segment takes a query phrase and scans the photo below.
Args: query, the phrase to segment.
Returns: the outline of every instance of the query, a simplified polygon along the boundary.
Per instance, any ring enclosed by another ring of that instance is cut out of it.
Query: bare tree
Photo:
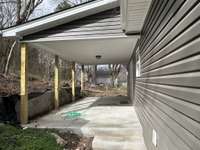
[[[90,1],[93,1],[91,0],[62,0],[73,6],[76,5]]]
[[[110,64],[109,67],[110,72],[111,72],[112,86],[115,87],[116,85],[116,81],[121,69],[121,64]]]
[[[15,0],[10,1],[12,0],[4,0],[0,2],[0,29],[1,29],[5,27],[11,26],[14,22],[15,18],[14,15],[16,11],[16,6],[15,8],[16,2]]]
[[[56,11],[64,10],[69,8],[73,6],[66,1],[64,1],[59,4],[58,5],[55,10]]]
[[[1,29],[15,25],[18,25],[23,23],[27,21],[37,6],[41,4],[44,1],[42,0],[4,0],[0,2],[0,25]],[[9,47],[10,47],[9,51],[6,62],[4,72],[6,74],[8,73],[10,61],[12,54],[17,42],[15,41],[13,41],[11,45],[11,47],[9,43],[8,46]]]
[[[87,2],[91,1],[93,0],[64,0],[57,6],[56,11],[63,10],[67,9],[74,6]]]
[[[92,84],[93,70],[93,66],[91,65],[85,65],[85,72],[87,76],[88,83],[91,84]]]

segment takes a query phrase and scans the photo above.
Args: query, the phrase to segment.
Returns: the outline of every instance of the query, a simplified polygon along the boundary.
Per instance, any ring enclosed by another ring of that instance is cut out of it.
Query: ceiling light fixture
[[[96,55],[96,59],[101,59],[103,57],[100,55]]]

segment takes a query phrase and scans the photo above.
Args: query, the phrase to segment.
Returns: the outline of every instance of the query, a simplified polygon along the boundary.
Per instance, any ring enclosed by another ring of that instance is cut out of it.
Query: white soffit
[[[125,32],[129,34],[130,33],[137,33],[141,31],[147,14],[152,0],[121,0],[121,4],[122,22],[122,27],[125,31]]]
[[[129,61],[132,55],[133,50],[136,44],[139,37],[137,36],[130,36],[128,37],[114,38],[90,39],[74,40],[70,40],[64,41],[66,40],[52,41],[46,41],[42,42],[42,41],[32,43],[28,43],[34,46],[42,48],[65,59],[69,61],[74,61],[83,64],[127,64]],[[101,59],[97,59],[96,56],[98,55],[102,55]]]
[[[120,5],[119,4],[118,0],[98,0],[91,2],[72,8],[65,11],[60,11],[62,12],[57,13],[31,21],[24,24],[6,29],[2,31],[2,36],[5,37],[21,37],[27,35],[43,30],[47,29],[63,24],[94,14],[107,10],[118,7]]]

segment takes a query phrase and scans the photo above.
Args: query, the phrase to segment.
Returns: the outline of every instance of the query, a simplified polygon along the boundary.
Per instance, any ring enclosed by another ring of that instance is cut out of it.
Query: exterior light
[[[96,59],[101,59],[102,56],[100,55],[96,55]]]

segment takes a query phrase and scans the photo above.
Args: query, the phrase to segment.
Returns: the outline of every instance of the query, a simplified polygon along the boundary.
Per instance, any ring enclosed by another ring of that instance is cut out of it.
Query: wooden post
[[[94,68],[94,83],[96,86],[97,82],[96,78],[97,76],[97,65],[95,65]]]
[[[84,88],[84,65],[81,65],[81,92],[83,92]]]
[[[21,124],[27,124],[28,122],[28,54],[27,45],[26,43],[22,43],[20,46],[21,54],[21,68],[20,77],[21,75],[20,82],[20,97],[21,95],[20,100],[20,120]]]
[[[72,73],[72,101],[75,101],[75,64],[73,61],[72,66],[72,71],[71,69]]]
[[[55,109],[58,109],[59,107],[59,93],[60,87],[59,83],[60,85],[59,72],[59,58],[56,54],[55,58],[55,62],[54,75],[54,105]]]

